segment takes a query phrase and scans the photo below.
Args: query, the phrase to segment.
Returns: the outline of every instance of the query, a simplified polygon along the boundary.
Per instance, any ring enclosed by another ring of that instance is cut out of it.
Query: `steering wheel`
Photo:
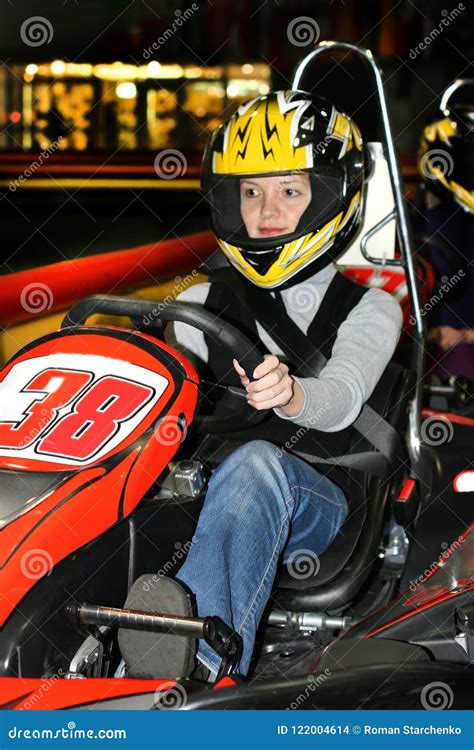
[[[200,330],[205,334],[219,340],[229,352],[230,364],[235,356],[247,373],[252,373],[262,360],[261,355],[250,340],[234,326],[210,313],[198,304],[183,302],[171,302],[159,307],[159,301],[106,295],[94,295],[83,299],[73,306],[62,321],[61,328],[66,328],[83,325],[90,316],[97,314],[128,317],[136,327],[149,329],[153,333],[153,328],[161,330],[163,322],[169,321],[183,322]],[[221,403],[227,412],[221,415],[197,416],[193,422],[201,432],[211,433],[236,432],[258,424],[267,416],[268,410],[256,410],[247,403],[245,389],[218,384],[225,389]],[[152,321],[144,325],[143,320]]]

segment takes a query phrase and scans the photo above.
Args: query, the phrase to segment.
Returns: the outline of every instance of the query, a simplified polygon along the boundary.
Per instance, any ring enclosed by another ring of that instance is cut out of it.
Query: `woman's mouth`
[[[266,236],[270,236],[281,235],[285,233],[285,228],[283,227],[259,227],[259,231],[261,235]]]

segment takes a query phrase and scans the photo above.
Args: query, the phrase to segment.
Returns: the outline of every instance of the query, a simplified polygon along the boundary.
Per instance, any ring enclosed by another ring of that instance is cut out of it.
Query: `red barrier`
[[[156,284],[175,275],[185,273],[196,267],[212,253],[217,244],[211,231],[206,231],[169,240],[161,241],[133,248],[63,262],[7,275],[0,277],[0,324],[5,326],[69,307],[78,300],[91,294],[102,293],[116,294],[125,289]]]

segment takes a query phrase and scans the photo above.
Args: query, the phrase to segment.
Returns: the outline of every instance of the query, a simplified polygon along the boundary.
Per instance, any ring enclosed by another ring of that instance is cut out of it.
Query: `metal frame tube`
[[[104,626],[118,628],[124,628],[147,632],[166,633],[171,631],[176,635],[189,636],[203,638],[205,620],[183,616],[173,616],[149,612],[92,605],[85,603],[81,605],[72,605],[68,607],[70,615],[85,625]]]
[[[440,104],[440,111],[444,113],[444,111],[448,108],[448,104],[451,97],[456,91],[464,86],[470,85],[474,85],[474,79],[471,78],[467,79],[456,79],[444,92],[441,99]]]
[[[356,55],[369,66],[373,74],[377,94],[378,108],[383,130],[384,141],[383,145],[387,160],[395,204],[397,236],[406,277],[412,316],[414,320],[414,344],[412,360],[412,366],[416,374],[416,384],[414,394],[410,404],[409,425],[407,438],[408,448],[414,461],[419,458],[421,442],[420,427],[424,369],[424,349],[425,333],[424,322],[421,312],[421,298],[416,271],[414,256],[414,244],[402,187],[401,172],[394,145],[381,73],[370,50],[361,48],[346,42],[325,41],[321,43],[304,58],[297,67],[292,84],[293,89],[299,89],[302,77],[309,63],[321,55],[336,51],[342,51]]]

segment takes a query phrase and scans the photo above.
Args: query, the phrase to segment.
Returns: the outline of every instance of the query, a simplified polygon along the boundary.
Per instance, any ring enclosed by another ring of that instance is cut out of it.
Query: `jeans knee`
[[[252,505],[257,497],[259,506],[280,504],[285,507],[291,494],[289,477],[283,464],[284,455],[280,449],[268,441],[262,440],[254,440],[240,446],[229,455],[214,472],[210,481],[209,488],[219,493],[227,496],[232,495],[234,499],[238,498],[240,505]]]
[[[238,468],[247,475],[255,474],[262,478],[270,469],[273,475],[281,468],[281,459],[283,455],[282,451],[270,442],[265,440],[257,439],[240,446],[228,457],[229,461],[229,467]]]

